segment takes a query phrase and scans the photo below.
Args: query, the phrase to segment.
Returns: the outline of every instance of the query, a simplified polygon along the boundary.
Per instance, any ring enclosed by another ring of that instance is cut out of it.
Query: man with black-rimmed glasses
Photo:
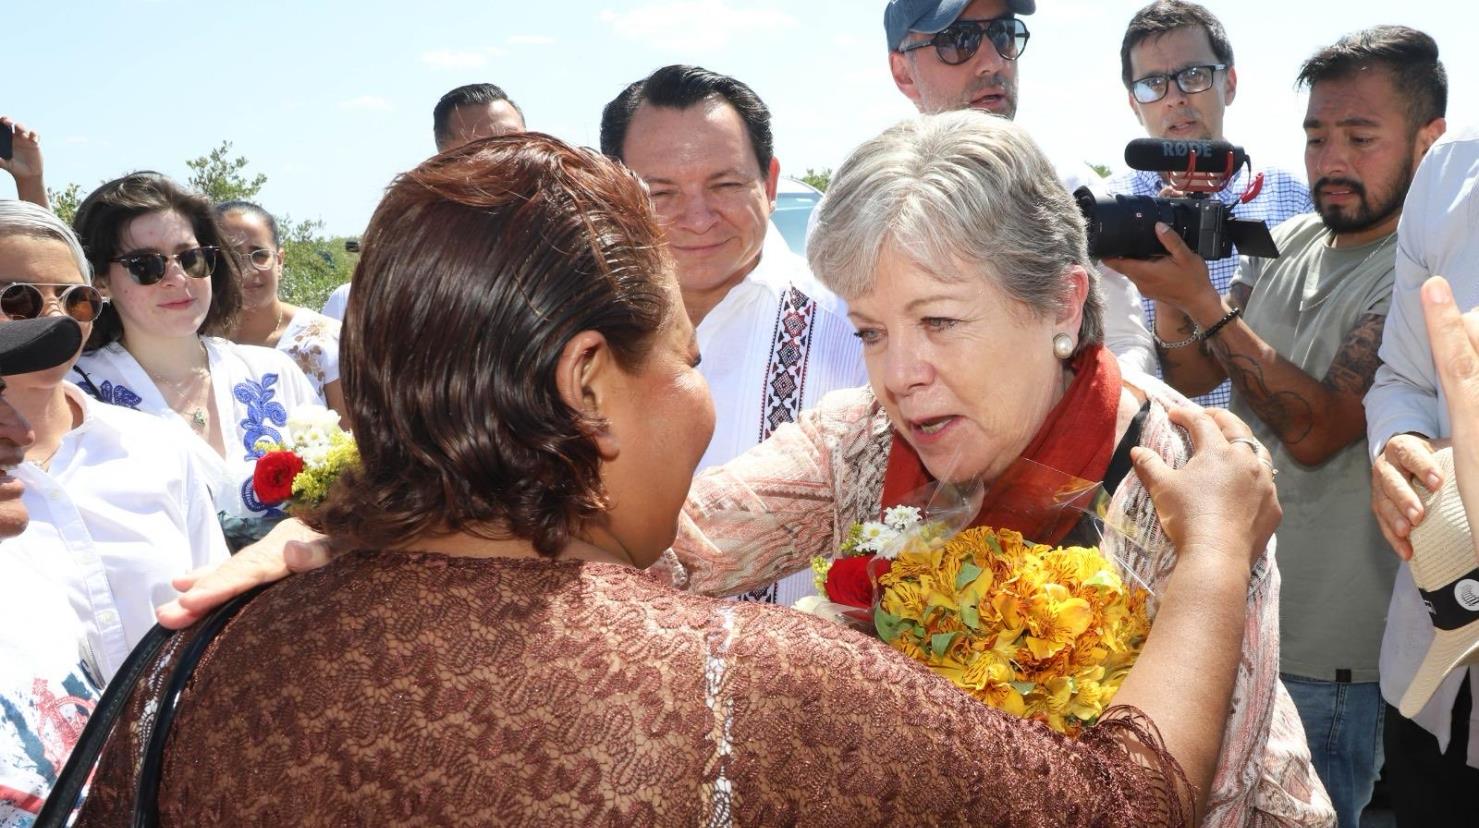
[[[1018,103],[1017,65],[1032,36],[1021,15],[1034,14],[1035,0],[889,0],[884,13],[890,71],[899,90],[924,114],[972,108],[1014,119]],[[1100,280],[1105,302],[1105,345],[1130,369],[1153,373],[1156,368],[1153,341],[1142,310],[1139,293],[1125,278],[1116,275]],[[1081,161],[1056,164],[1058,174],[1070,192],[1082,184],[1103,183],[1097,172]]]
[[[1232,48],[1221,22],[1203,6],[1184,0],[1158,0],[1135,13],[1126,29],[1120,50],[1122,77],[1131,109],[1150,137],[1174,140],[1224,140],[1223,126],[1226,107],[1234,101],[1237,89],[1237,75]],[[1232,213],[1236,219],[1263,221],[1271,228],[1293,216],[1313,210],[1308,187],[1299,175],[1279,168],[1262,167],[1257,170],[1241,168],[1224,188],[1211,196],[1229,206],[1234,205],[1255,176],[1263,175],[1262,190],[1246,204],[1238,204]],[[1113,177],[1104,188],[1114,195],[1157,196],[1168,186],[1163,173],[1131,170]],[[1235,247],[1231,256],[1207,262],[1213,286],[1224,294],[1237,268],[1238,259]],[[1212,390],[1193,399],[1201,405],[1227,407],[1231,398],[1231,384],[1225,381]],[[1155,304],[1147,299],[1142,301],[1147,324],[1154,330]]]

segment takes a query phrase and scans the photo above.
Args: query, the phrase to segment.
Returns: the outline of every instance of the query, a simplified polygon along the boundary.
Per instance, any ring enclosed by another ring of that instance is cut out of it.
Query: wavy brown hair
[[[670,267],[646,192],[636,177],[615,161],[536,132],[477,141],[435,157],[393,182],[365,232],[341,339],[341,373],[348,412],[361,453],[361,467],[340,477],[326,502],[306,519],[341,548],[383,548],[405,545],[421,535],[467,531],[481,536],[528,538],[543,555],[555,556],[578,526],[607,508],[591,421],[563,402],[555,382],[556,366],[567,343],[582,330],[602,333],[623,368],[639,367],[674,309],[662,276]]]
[[[220,248],[211,277],[212,300],[198,333],[225,337],[234,327],[242,305],[241,275],[233,249],[219,228],[209,199],[184,188],[166,176],[152,171],[140,171],[106,182],[86,197],[77,209],[73,225],[93,269],[94,281],[107,282],[111,259],[125,253],[121,248],[123,233],[134,219],[156,212],[176,212],[189,221],[198,244]],[[109,302],[95,320],[85,350],[90,352],[123,338],[123,320]]]

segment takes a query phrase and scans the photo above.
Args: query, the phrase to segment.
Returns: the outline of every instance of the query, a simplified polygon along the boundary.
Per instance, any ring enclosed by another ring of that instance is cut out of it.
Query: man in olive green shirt
[[[1150,261],[1108,260],[1157,303],[1156,338],[1165,380],[1188,396],[1206,392],[1226,377],[1233,383],[1232,410],[1250,423],[1276,469],[1284,519],[1277,534],[1281,588],[1281,673],[1303,721],[1316,769],[1330,794],[1342,826],[1356,827],[1380,768],[1383,706],[1377,682],[1380,642],[1396,565],[1370,509],[1370,480],[1362,399],[1372,384],[1394,278],[1396,227],[1414,169],[1445,127],[1446,81],[1433,38],[1406,27],[1381,26],[1351,35],[1307,60],[1298,80],[1310,89],[1305,127],[1307,173],[1317,214],[1296,216],[1274,230],[1281,258],[1245,258],[1224,297],[1211,286],[1205,264],[1170,230],[1159,225],[1158,236],[1170,255]]]

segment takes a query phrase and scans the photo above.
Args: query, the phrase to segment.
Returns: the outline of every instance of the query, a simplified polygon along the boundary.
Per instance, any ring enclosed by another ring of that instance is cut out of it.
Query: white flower
[[[846,619],[835,609],[836,605],[817,595],[810,595],[797,600],[792,607],[798,611],[816,616],[840,625],[846,625]]]
[[[916,527],[922,520],[921,510],[913,506],[896,506],[884,510],[883,522],[889,527],[900,532]]]
[[[880,553],[898,537],[898,532],[883,523],[869,521],[862,524],[858,543],[856,549],[860,552]]]
[[[284,441],[285,447],[295,450],[317,447],[327,447],[333,434],[342,430],[339,425],[340,416],[337,412],[320,405],[308,405],[298,407],[290,414],[285,428]],[[304,455],[305,461],[312,462]]]

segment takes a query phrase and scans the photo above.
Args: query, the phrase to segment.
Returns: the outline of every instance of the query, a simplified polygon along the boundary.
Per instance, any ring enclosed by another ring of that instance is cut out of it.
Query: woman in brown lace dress
[[[982,705],[877,641],[785,609],[681,594],[639,573],[672,544],[691,475],[711,433],[713,413],[671,267],[641,185],[616,163],[535,133],[479,142],[432,159],[393,184],[367,230],[343,337],[344,392],[363,457],[309,521],[345,551],[330,565],[262,592],[211,642],[180,699],[167,738],[157,805],[164,824],[867,824],[1116,825],[1187,824],[1214,765],[1237,663],[1250,565],[1279,518],[1272,485],[1255,455],[1227,441],[1248,432],[1239,421],[1185,413],[1198,453],[1178,471],[1141,451],[1136,465],[1181,553],[1142,655],[1105,720],[1076,741]],[[119,825],[133,807],[138,758],[173,666],[200,631],[177,635],[151,668],[105,752],[81,819],[85,825]],[[1209,505],[1195,493],[1215,488],[1228,495]]]

